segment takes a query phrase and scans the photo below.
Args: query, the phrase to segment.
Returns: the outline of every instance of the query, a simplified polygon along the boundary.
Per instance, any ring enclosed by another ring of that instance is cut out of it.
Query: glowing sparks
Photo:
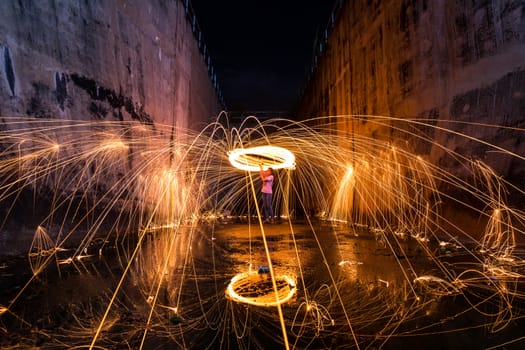
[[[338,265],[341,266],[346,266],[357,265],[361,265],[364,263],[359,261],[354,261],[342,260],[344,261],[340,261]]]
[[[39,273],[45,266],[46,263],[50,261],[49,256],[56,252],[55,244],[54,243],[49,236],[46,231],[42,226],[38,226],[35,232],[31,246],[28,254],[29,258],[30,265],[32,270],[35,275]]]
[[[294,279],[285,275],[275,277],[278,290],[275,292],[272,286],[272,281],[270,277],[263,276],[255,272],[248,272],[239,274],[233,277],[226,290],[226,295],[233,300],[237,302],[258,306],[265,306],[263,307],[276,306],[288,302],[293,298],[296,292],[296,287]]]
[[[435,276],[429,275],[424,275],[418,277],[414,279],[414,283],[421,285],[424,288],[432,294],[444,296],[447,295],[455,294],[459,293],[459,287],[461,284],[457,281],[454,283],[449,282],[441,278]]]
[[[247,325],[256,319],[274,322],[276,311],[284,303],[283,334],[292,335],[296,349],[318,336],[321,344],[343,329],[373,330],[377,323],[377,338],[369,341],[361,338],[349,347],[388,347],[388,338],[406,331],[405,323],[432,311],[422,309],[443,296],[458,294],[467,298],[481,289],[491,296],[484,300],[494,312],[483,320],[499,329],[522,314],[523,293],[517,287],[523,276],[523,260],[515,251],[515,234],[522,234],[525,216],[505,203],[506,183],[493,170],[479,162],[468,162],[455,153],[453,157],[475,181],[475,185],[428,162],[429,155],[415,155],[415,148],[452,151],[432,139],[419,139],[424,146],[410,149],[408,141],[392,146],[393,141],[359,135],[340,136],[331,132],[333,125],[307,126],[301,123],[267,122],[233,131],[217,122],[201,133],[160,125],[151,128],[135,123],[26,120],[9,122],[0,134],[0,199],[4,208],[16,208],[18,198],[35,198],[35,206],[42,210],[41,197],[52,203],[37,227],[28,256],[35,275],[55,263],[59,270],[104,275],[94,263],[111,259],[112,253],[97,259],[87,253],[101,251],[133,235],[134,241],[117,251],[120,278],[131,285],[114,287],[110,304],[105,293],[100,302],[76,308],[73,317],[80,327],[70,326],[72,345],[80,346],[88,340],[101,346],[114,344],[110,333],[101,332],[98,339],[93,339],[93,329],[108,330],[117,321],[132,320],[133,327],[123,339],[135,347],[136,331],[154,332],[186,342],[188,328],[197,336],[200,329],[214,329],[239,342],[239,348],[253,348]],[[237,171],[258,172],[260,167],[295,170],[276,172],[275,204],[288,225],[272,225],[275,231],[291,230],[271,242],[277,252],[271,256],[286,275],[242,273],[229,280],[232,269],[253,264],[255,252],[261,245],[252,223],[257,221],[257,199],[253,195],[253,176]],[[441,196],[483,218],[486,227],[475,228],[480,235],[467,238],[476,248],[462,246],[461,239],[471,234],[443,212]],[[373,265],[354,249],[365,242],[400,271],[398,277],[377,273],[380,264]],[[248,239],[244,229],[240,248],[232,245],[231,239],[219,236],[216,223],[227,225],[236,220],[249,229]],[[296,218],[303,214],[309,225],[301,234],[312,236],[311,245],[297,246]],[[420,124],[388,118],[388,125],[401,134],[405,128],[392,125],[398,122],[413,130]],[[105,228],[119,239],[103,239],[104,244],[92,246]],[[165,327],[165,314],[175,314],[171,325],[184,321],[188,327]],[[317,226],[340,227],[334,240]],[[477,208],[463,202],[456,193],[465,194],[481,207]],[[331,117],[337,123],[347,123],[359,116]],[[382,117],[366,117],[366,124],[384,124]],[[60,246],[78,246],[73,254],[63,255]],[[45,330],[54,340],[68,337],[54,335],[55,325]],[[462,253],[468,261],[468,268],[455,263]],[[70,233],[80,237],[81,243],[68,241]],[[278,257],[287,243],[291,253]],[[0,306],[0,314],[18,309]],[[327,242],[334,253],[324,255]],[[367,288],[347,288],[353,282]],[[85,332],[84,338],[77,337],[79,328]],[[407,139],[420,136],[407,131]],[[369,281],[359,281],[370,271]],[[240,259],[230,252],[242,251]],[[134,293],[139,301],[126,299]],[[305,252],[316,253],[311,261]],[[441,191],[449,186],[453,195]],[[481,305],[478,299],[467,305]],[[311,291],[321,285],[322,292]],[[12,303],[23,302],[24,295]],[[236,303],[265,307],[254,308]],[[101,312],[112,317],[101,318]]]
[[[331,317],[330,313],[327,308],[321,305],[315,301],[304,301],[298,308],[292,324],[292,329],[299,328],[307,326],[305,325],[312,326],[316,330],[315,333],[318,337],[321,331],[325,331],[328,326],[335,326],[335,320]],[[301,320],[302,321],[298,323],[300,311],[304,308],[306,313]]]
[[[261,165],[263,168],[284,169],[293,169],[295,166],[295,157],[292,152],[284,148],[276,146],[258,146],[260,147],[255,147],[239,149],[235,149],[229,152],[229,162],[236,168],[247,171],[259,171]]]
[[[347,168],[347,170],[345,174],[345,177],[343,181],[347,180],[353,175],[354,171],[353,167],[350,164]]]
[[[101,151],[119,151],[126,150],[129,148],[128,147],[125,143],[120,140],[107,140],[100,144],[99,149]]]

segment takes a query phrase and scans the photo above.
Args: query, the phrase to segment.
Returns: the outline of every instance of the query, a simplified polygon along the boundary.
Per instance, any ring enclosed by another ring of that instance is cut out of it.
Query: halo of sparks
[[[229,160],[232,165],[233,166],[238,169],[248,171],[259,171],[260,167],[277,169],[291,169],[295,168],[295,157],[292,152],[282,147],[276,146],[257,146],[259,147],[254,147],[239,149],[235,149],[229,152]]]
[[[467,134],[473,128],[504,131],[510,138],[523,137],[524,129],[490,125],[457,123],[441,120],[413,120],[376,116],[335,116],[298,122],[278,118],[259,122],[254,116],[231,128],[224,113],[198,133],[168,125],[148,125],[135,121],[92,121],[3,117],[0,132],[0,205],[3,237],[13,237],[12,231],[21,231],[18,240],[28,236],[24,275],[16,274],[15,260],[0,261],[1,284],[6,286],[0,300],[0,347],[33,347],[37,342],[49,347],[114,348],[123,344],[138,349],[155,347],[160,342],[182,348],[273,348],[332,348],[337,344],[349,349],[417,346],[419,337],[454,336],[455,332],[472,332],[488,348],[523,344],[525,262],[522,245],[525,215],[505,198],[510,189],[517,202],[525,198],[525,192],[499,175],[487,164],[437,142],[450,136],[512,162],[525,162],[522,156]],[[260,219],[256,192],[261,180],[250,172],[259,170],[260,163],[275,170],[274,204],[281,224],[263,225]],[[266,276],[244,271],[258,259],[272,268]],[[440,168],[429,158],[437,156],[463,173]],[[356,131],[365,124],[380,131],[372,139]],[[48,305],[40,314],[24,309],[39,310],[43,304]]]
[[[243,303],[256,306],[271,307],[286,303],[294,297],[296,290],[295,281],[290,277],[285,275],[275,277],[274,279],[277,286],[275,291],[272,285],[273,284],[272,277],[262,276],[256,272],[246,272],[234,276],[228,286],[226,292],[228,297],[237,302]]]

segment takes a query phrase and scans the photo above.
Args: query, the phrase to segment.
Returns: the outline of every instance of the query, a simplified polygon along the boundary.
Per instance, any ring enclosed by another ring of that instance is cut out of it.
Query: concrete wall
[[[28,116],[42,118],[90,119],[103,120],[139,120],[145,123],[159,123],[199,129],[203,124],[216,117],[221,108],[202,48],[194,33],[192,13],[188,16],[184,1],[171,0],[141,1],[137,0],[127,1],[120,0],[70,1],[53,0],[13,1],[0,1],[0,116]]]
[[[328,28],[329,36],[318,43],[318,59],[297,111],[300,118],[348,114],[375,115],[402,118],[435,118],[433,125],[451,129],[508,149],[520,154],[525,154],[525,140],[521,132],[511,128],[525,128],[525,4],[519,0],[483,1],[421,0],[347,1],[338,2],[339,6]],[[488,146],[446,133],[428,129],[423,131],[434,140],[468,157],[482,159],[498,172],[519,183],[525,176],[524,164],[502,156]],[[355,132],[375,137],[395,140],[396,136],[392,129],[380,128],[365,117],[340,126],[339,133]],[[419,152],[426,155],[436,164],[453,169],[458,164],[448,164],[440,147],[420,147]],[[486,123],[506,126],[506,129],[475,126],[471,123]],[[446,122],[446,120],[468,122],[464,124]]]
[[[133,141],[153,140],[165,145],[175,136],[169,132],[177,127],[198,130],[216,118],[221,109],[220,94],[205,46],[199,35],[194,16],[186,1],[174,0],[31,0],[17,1],[0,1],[0,132],[4,136],[0,142],[2,163],[0,181],[4,187],[0,196],[0,256],[27,252],[34,236],[45,226],[53,240],[65,234],[73,241],[82,241],[88,232],[97,231],[103,235],[118,229],[132,230],[138,215],[119,221],[123,213],[138,197],[133,190],[141,191],[138,172],[146,173],[145,162],[155,171],[161,172],[171,163],[169,157],[154,157],[145,160],[133,146]],[[113,131],[122,136],[132,146],[111,155],[89,151],[98,146],[103,137]],[[54,155],[48,151],[38,154],[39,147],[46,145],[46,140],[60,144],[60,151]],[[78,124],[64,120],[89,121],[84,127],[58,127]],[[28,117],[21,123],[12,123],[8,117]],[[146,127],[133,129],[128,121],[140,122]],[[46,124],[48,129],[33,129]],[[128,201],[123,204],[116,199],[123,198]]]

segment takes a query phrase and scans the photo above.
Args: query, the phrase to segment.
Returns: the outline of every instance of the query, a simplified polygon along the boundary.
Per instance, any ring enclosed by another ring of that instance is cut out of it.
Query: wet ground
[[[97,240],[79,256],[68,250],[57,252],[37,261],[27,256],[7,257],[0,261],[1,296],[0,347],[56,349],[94,345],[114,349],[204,349],[274,349],[278,348],[315,349],[422,349],[522,349],[525,345],[523,266],[509,263],[497,266],[507,272],[496,275],[486,267],[487,259],[475,252],[476,247],[462,247],[431,240],[425,243],[415,238],[381,234],[362,227],[335,226],[325,222],[284,223],[270,225],[228,223],[152,231],[142,237],[120,237],[107,241]],[[268,265],[265,240],[274,273],[293,276],[297,284],[297,293],[293,300],[281,306],[282,320],[276,307],[259,307],[235,302],[224,295],[228,284],[234,275]],[[31,269],[37,263],[46,267],[35,276]]]

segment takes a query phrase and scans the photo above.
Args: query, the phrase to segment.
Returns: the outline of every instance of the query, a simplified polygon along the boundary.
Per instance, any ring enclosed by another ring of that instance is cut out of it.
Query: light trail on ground
[[[0,208],[4,217],[1,230],[4,237],[17,230],[28,236],[25,263],[29,262],[27,277],[12,275],[9,258],[0,272],[2,283],[10,284],[0,299],[1,346],[33,346],[41,341],[43,347],[110,348],[127,343],[132,348],[153,348],[161,341],[183,348],[330,348],[336,346],[351,349],[400,345],[412,338],[453,334],[467,329],[496,335],[486,347],[523,342],[523,334],[507,335],[523,324],[524,278],[523,242],[524,213],[513,204],[525,198],[524,190],[504,178],[487,164],[437,141],[451,136],[515,162],[524,162],[519,154],[464,133],[464,123],[423,119],[412,120],[371,116],[335,116],[298,122],[284,119],[259,120],[252,116],[232,128],[224,113],[198,133],[165,125],[145,125],[135,121],[89,121],[3,117],[0,129]],[[274,206],[281,223],[265,226],[259,216],[259,165],[275,169]],[[352,123],[372,125],[378,130],[374,138],[347,129]],[[505,130],[522,135],[525,130],[473,123],[471,127],[489,130]],[[29,316],[24,307],[39,298],[47,307]],[[268,265],[268,272],[259,275],[253,266]],[[478,323],[465,326],[474,315],[481,316]],[[61,287],[72,283],[75,293]],[[512,191],[513,203],[506,198]]]

